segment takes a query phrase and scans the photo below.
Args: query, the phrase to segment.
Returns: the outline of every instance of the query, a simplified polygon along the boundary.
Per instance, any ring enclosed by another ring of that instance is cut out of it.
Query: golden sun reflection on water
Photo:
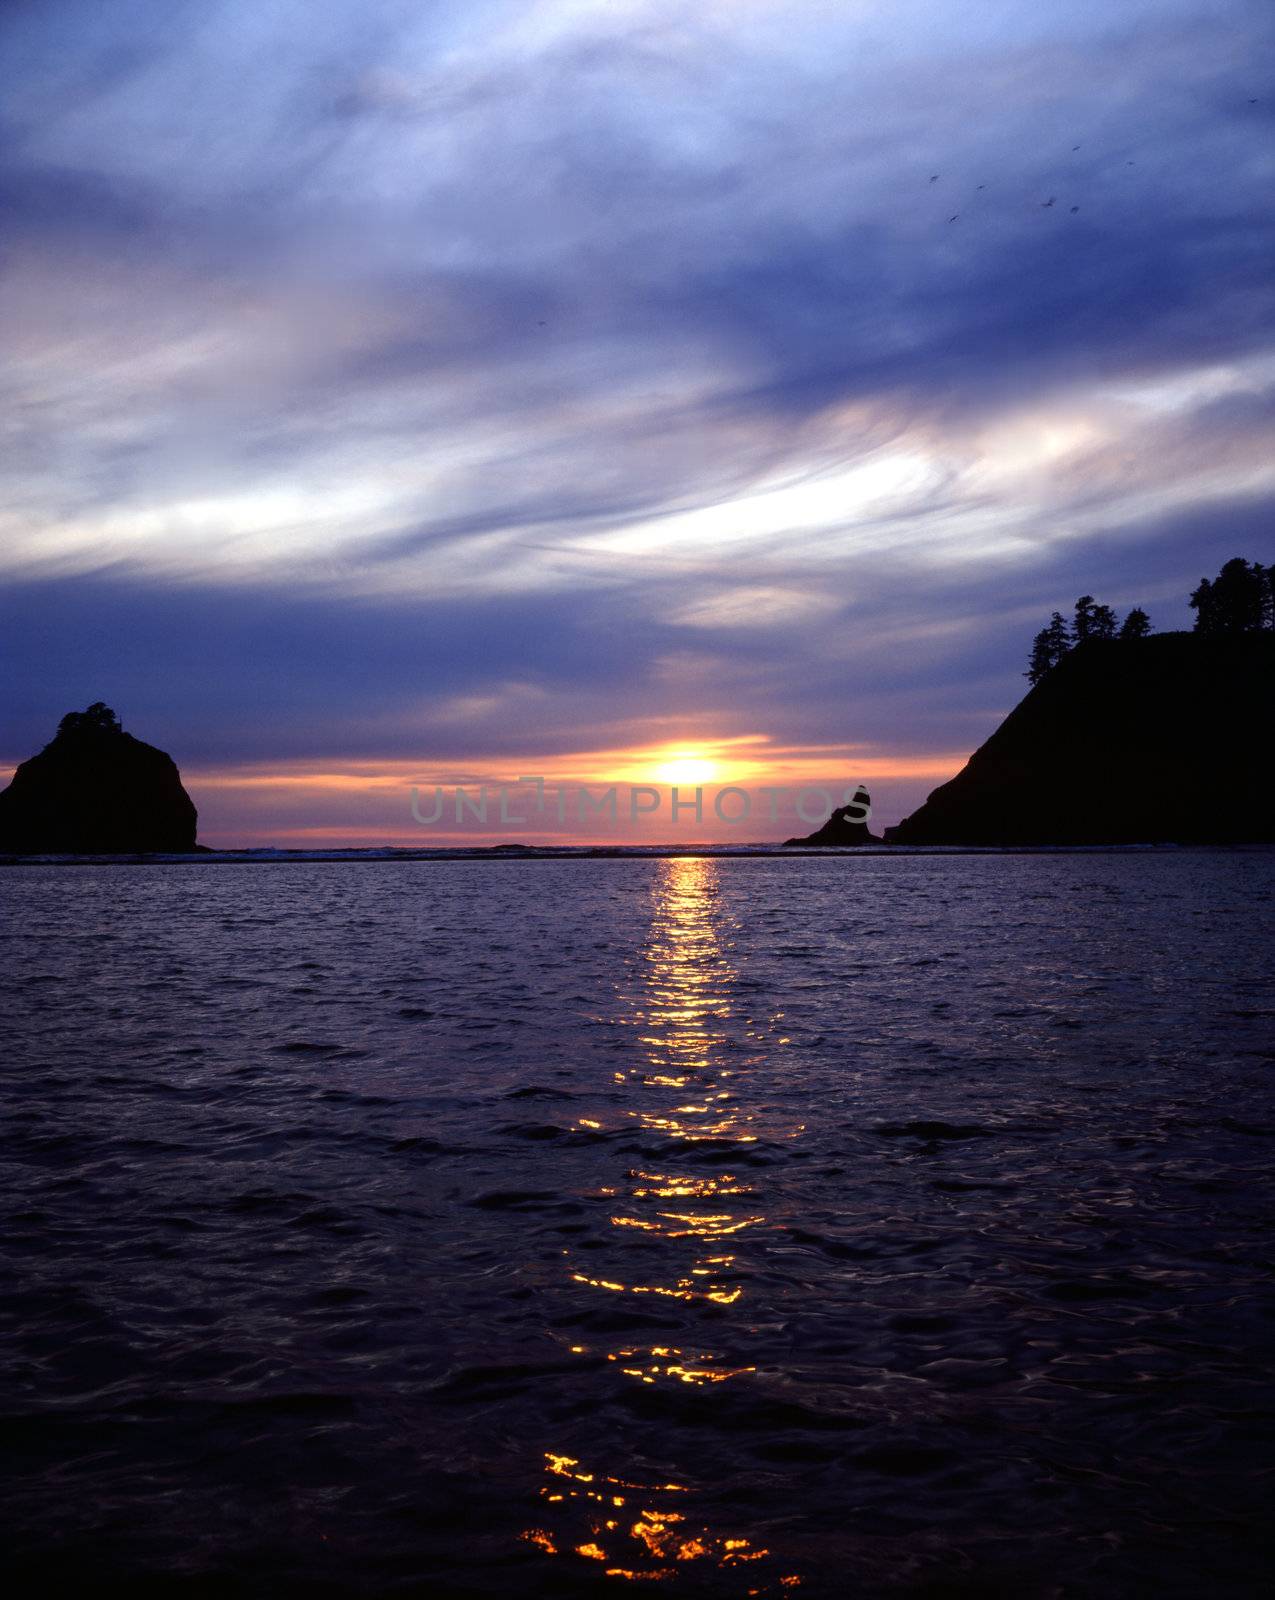
[[[619,1023],[633,1029],[640,1060],[613,1075],[613,1094],[627,1094],[616,1112],[578,1118],[578,1127],[595,1132],[632,1126],[692,1163],[701,1149],[720,1159],[723,1148],[738,1147],[742,1160],[763,1136],[759,1113],[744,1102],[749,1059],[733,1052],[728,1030],[735,1002],[736,974],[729,957],[729,927],[718,897],[718,865],[710,859],[678,858],[659,863],[651,927],[634,992],[623,996]],[[544,1554],[594,1565],[610,1579],[674,1585],[681,1575],[715,1568],[719,1579],[749,1597],[785,1593],[801,1584],[799,1574],[780,1571],[776,1555],[742,1531],[714,1532],[695,1512],[695,1483],[649,1481],[646,1473],[584,1469],[572,1456],[546,1450],[540,1495],[550,1524],[526,1529],[522,1538]],[[730,1170],[673,1172],[640,1166],[592,1193],[610,1202],[609,1223],[620,1262],[632,1262],[632,1270],[574,1261],[564,1249],[569,1280],[587,1290],[736,1312],[746,1300],[748,1240],[768,1222],[755,1186]],[[624,1343],[613,1348],[574,1343],[571,1352],[612,1370],[623,1384],[711,1394],[734,1381],[747,1381],[758,1369],[738,1356],[707,1348],[698,1342]],[[653,1283],[643,1257],[657,1243],[672,1268]],[[778,1033],[773,1016],[767,1031],[734,1028],[752,1043]],[[799,1137],[802,1129],[766,1130],[767,1137]]]
[[[585,1511],[584,1530],[565,1536],[540,1525],[523,1530],[522,1539],[548,1556],[569,1556],[599,1564],[606,1577],[622,1581],[674,1582],[691,1563],[706,1563],[728,1572],[739,1570],[749,1596],[784,1593],[801,1585],[798,1573],[773,1573],[773,1552],[746,1536],[717,1534],[697,1521],[688,1503],[665,1498],[690,1493],[688,1486],[674,1482],[654,1483],[584,1470],[579,1460],[564,1454],[545,1451],[541,1499],[547,1506],[561,1507],[577,1501]],[[771,1571],[758,1571],[756,1563],[768,1563]]]

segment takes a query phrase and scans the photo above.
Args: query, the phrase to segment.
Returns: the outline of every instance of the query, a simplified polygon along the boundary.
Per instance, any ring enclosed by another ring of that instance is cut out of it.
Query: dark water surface
[[[655,1592],[714,1595],[1218,1596],[1260,1593],[1272,1492],[1270,1255],[1275,857],[1184,852],[1180,855],[22,868],[0,878],[6,1128],[1,1151],[4,1540],[20,1595],[126,1577],[137,1594],[561,1596]]]

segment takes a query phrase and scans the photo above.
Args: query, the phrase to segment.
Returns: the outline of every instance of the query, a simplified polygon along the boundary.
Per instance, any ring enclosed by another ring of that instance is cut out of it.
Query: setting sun
[[[657,769],[656,776],[659,781],[666,784],[688,787],[702,785],[713,781],[718,772],[718,763],[688,752],[679,752]]]

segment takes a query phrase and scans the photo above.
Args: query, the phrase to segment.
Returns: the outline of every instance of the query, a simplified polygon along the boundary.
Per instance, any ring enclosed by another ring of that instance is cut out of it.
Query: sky
[[[535,772],[559,784],[651,781],[691,767],[719,783],[867,781],[877,824],[896,821],[960,766],[1020,696],[1031,635],[1080,593],[1148,610],[1159,629],[1190,626],[1186,594],[1230,556],[1275,557],[1275,137],[1275,11],[1266,0],[806,0],[348,0],[9,0],[0,7],[0,685],[0,776],[49,740],[63,712],[106,699],[136,735],[174,754],[211,844],[443,842],[409,815],[409,785],[497,782]]]

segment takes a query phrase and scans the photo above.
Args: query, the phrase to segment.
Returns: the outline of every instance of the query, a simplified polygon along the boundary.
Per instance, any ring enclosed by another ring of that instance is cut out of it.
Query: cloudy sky
[[[419,840],[405,786],[534,772],[580,781],[656,774],[674,753],[710,761],[715,777],[761,782],[825,773],[869,778],[880,822],[894,821],[953,771],[1019,697],[1030,635],[1083,590],[1180,628],[1191,586],[1231,555],[1274,556],[1275,12],[1267,0],[700,0],[11,0],[0,9],[0,288],[3,344],[0,527],[0,768],[37,750],[64,711],[102,697],[183,766],[208,843]]]

